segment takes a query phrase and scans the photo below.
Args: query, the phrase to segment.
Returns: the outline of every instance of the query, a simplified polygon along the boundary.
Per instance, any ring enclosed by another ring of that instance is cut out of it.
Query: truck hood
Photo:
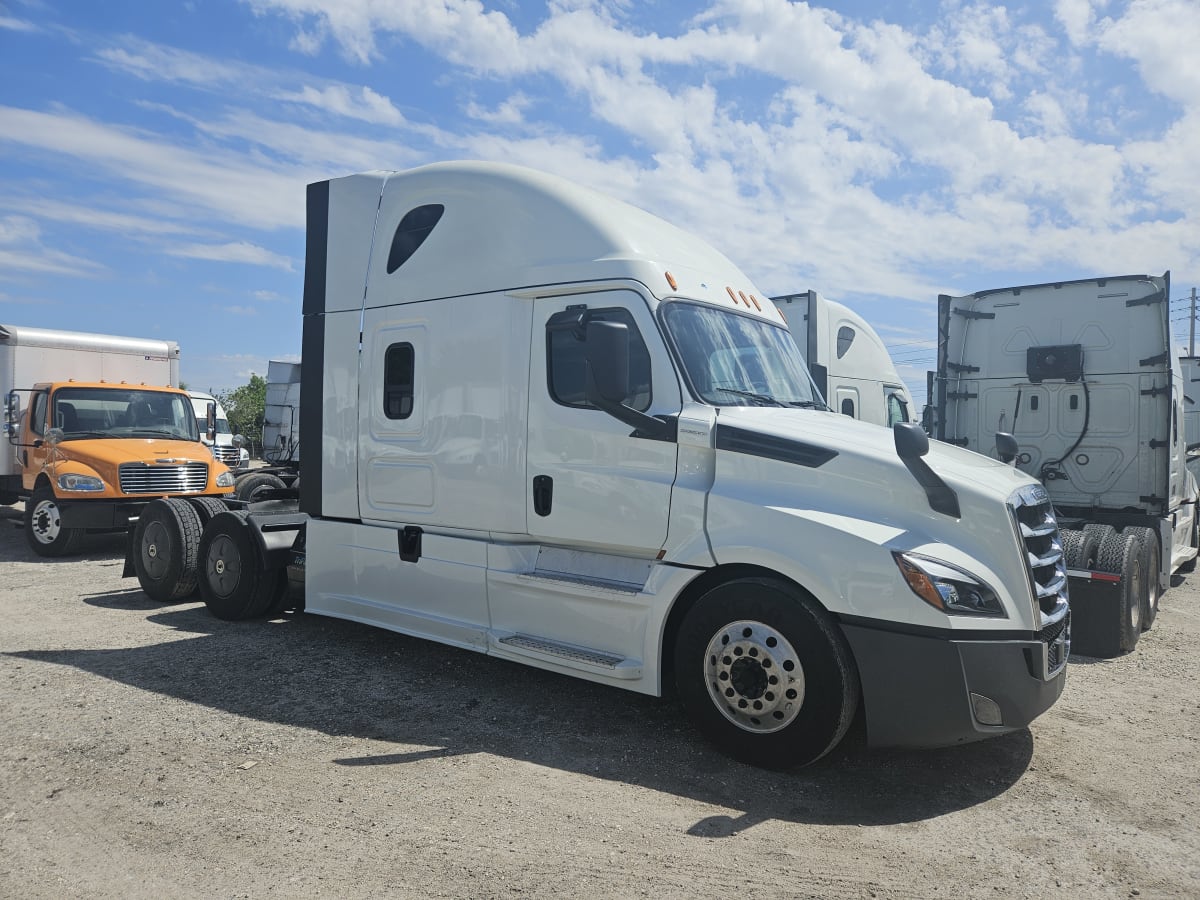
[[[719,410],[718,424],[836,452],[843,461],[900,470],[904,477],[915,482],[896,453],[893,432],[889,429],[832,412],[753,407],[726,407]],[[922,459],[951,486],[960,486],[991,493],[1004,498],[1023,485],[1036,483],[1030,476],[992,458],[931,439],[929,453]]]
[[[896,453],[893,433],[886,428],[824,411],[751,407],[723,408],[716,414],[715,463],[706,516],[713,556],[718,563],[745,562],[792,573],[798,584],[837,584],[838,591],[818,598],[830,609],[875,618],[892,616],[935,627],[1036,627],[1026,554],[1012,504],[1021,490],[1041,490],[1029,475],[985,456],[932,440],[923,461],[956,494],[959,516],[933,510],[925,490]],[[952,621],[902,588],[891,554],[910,551],[957,566],[1006,594],[1010,619]],[[768,559],[755,548],[774,544],[778,551]],[[681,445],[689,439],[681,424]]]
[[[115,466],[131,462],[142,462],[150,465],[167,464],[168,460],[177,464],[184,462],[213,462],[212,452],[205,445],[197,441],[186,441],[156,438],[111,438],[107,439],[65,440],[58,445],[58,455],[63,458],[76,460],[92,465],[99,463]]]

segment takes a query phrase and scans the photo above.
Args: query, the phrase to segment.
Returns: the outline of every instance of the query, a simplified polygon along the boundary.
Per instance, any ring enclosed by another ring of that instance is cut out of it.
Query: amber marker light
[[[731,299],[736,305],[738,301],[736,295],[731,287],[727,286],[726,290]]]
[[[945,606],[940,594],[927,575],[900,554],[892,554],[907,584],[915,594],[935,608],[945,611]]]
[[[755,309],[761,312],[761,307],[758,301],[754,295],[750,293],[749,298],[753,302]]]
[[[665,277],[667,282],[672,290],[677,290],[677,282],[674,276],[669,271],[665,271]]]

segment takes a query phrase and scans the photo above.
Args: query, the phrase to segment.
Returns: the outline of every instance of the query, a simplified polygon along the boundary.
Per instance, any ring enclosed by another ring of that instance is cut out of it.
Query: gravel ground
[[[1200,755],[1200,619],[1195,576],[1166,593],[1157,624],[1132,654],[1112,661],[1074,657],[1062,700],[1028,730],[980,744],[929,752],[866,751],[855,734],[842,750],[813,768],[782,774],[743,767],[707,747],[671,704],[356,625],[303,614],[250,623],[221,623],[195,601],[163,606],[149,601],[133,579],[122,579],[122,542],[90,537],[81,556],[55,561],[33,557],[18,529],[0,520],[0,897],[728,897],[1200,897]]]

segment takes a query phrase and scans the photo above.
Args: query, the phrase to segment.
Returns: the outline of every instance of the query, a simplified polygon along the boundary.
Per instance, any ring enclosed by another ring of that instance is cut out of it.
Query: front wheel
[[[72,552],[78,544],[82,534],[82,529],[65,527],[62,523],[62,511],[52,489],[47,484],[35,489],[26,502],[24,519],[26,539],[32,550],[41,557],[57,557]]]
[[[859,679],[849,648],[833,620],[813,600],[789,585],[767,578],[744,578],[718,586],[701,597],[683,620],[676,643],[674,673],[680,700],[701,731],[724,752],[746,763],[773,768],[786,768],[813,763],[840,742],[854,717],[859,699]]]

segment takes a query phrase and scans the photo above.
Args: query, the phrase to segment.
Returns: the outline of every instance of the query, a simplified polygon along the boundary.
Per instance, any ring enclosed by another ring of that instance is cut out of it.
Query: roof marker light
[[[761,312],[761,307],[754,294],[749,295],[751,301],[753,302],[754,306],[757,310]]]
[[[664,274],[667,282],[672,290],[677,290],[677,283],[674,277],[671,272],[665,270]]]
[[[737,305],[737,297],[731,287],[727,286],[726,290],[732,301]]]

